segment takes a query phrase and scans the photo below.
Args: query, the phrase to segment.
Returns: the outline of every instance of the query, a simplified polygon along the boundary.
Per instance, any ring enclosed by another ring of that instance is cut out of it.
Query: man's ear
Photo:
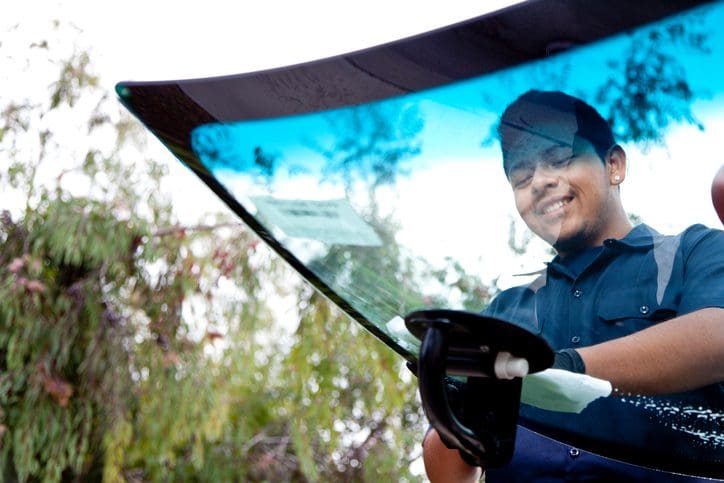
[[[606,156],[606,166],[608,173],[610,183],[615,186],[621,185],[626,176],[626,153],[620,145],[617,144],[610,148]]]

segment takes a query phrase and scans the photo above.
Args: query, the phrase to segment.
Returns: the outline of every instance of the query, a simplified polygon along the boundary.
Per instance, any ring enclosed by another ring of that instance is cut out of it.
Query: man
[[[724,232],[695,225],[677,236],[663,236],[643,224],[633,228],[621,203],[619,187],[626,177],[626,154],[615,142],[610,127],[590,105],[561,92],[529,91],[510,105],[502,115],[499,128],[505,172],[512,188],[517,210],[530,229],[555,248],[558,253],[541,277],[531,284],[502,292],[484,312],[524,326],[544,337],[557,352],[556,366],[610,381],[619,395],[596,401],[579,415],[553,413],[526,406],[521,407],[521,420],[614,447],[661,454],[691,454],[692,446],[709,461],[722,460],[724,441],[713,444],[699,444],[678,421],[668,421],[656,410],[657,404],[679,407],[724,408],[724,301]],[[693,481],[685,477],[667,475],[595,456],[519,428],[514,459],[503,469],[487,471],[486,481]],[[456,450],[447,449],[433,429],[423,442],[426,469],[431,481],[477,481],[482,471],[466,464]],[[642,395],[668,395],[661,399],[642,400]]]

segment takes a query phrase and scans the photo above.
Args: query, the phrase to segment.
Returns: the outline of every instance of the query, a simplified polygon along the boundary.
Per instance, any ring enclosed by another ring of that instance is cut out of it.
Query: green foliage
[[[74,54],[71,58],[63,61],[60,73],[59,79],[53,83],[52,88],[50,108],[53,109],[64,103],[73,108],[86,87],[96,87],[98,84],[98,78],[90,73],[89,69],[90,59],[87,53],[83,52]]]
[[[58,63],[58,81],[49,83],[48,98],[16,100],[0,109],[0,185],[23,195],[22,207],[0,213],[0,474],[7,481],[326,481],[412,480],[408,464],[419,452],[419,437],[424,425],[415,397],[415,382],[393,353],[308,288],[244,228],[220,215],[208,216],[198,224],[181,224],[159,188],[167,170],[162,164],[141,157],[133,124],[100,86],[86,54],[76,54]],[[57,133],[73,111],[80,130],[95,134],[87,141],[74,136],[69,146]],[[285,313],[277,306],[291,299]]]
[[[121,368],[127,358],[120,346],[125,337],[125,327],[118,323],[117,308],[112,296],[119,281],[133,275],[133,252],[130,241],[136,232],[129,221],[100,216],[97,204],[81,198],[72,202],[58,201],[40,206],[20,223],[14,223],[6,212],[0,231],[6,242],[0,255],[0,266],[5,267],[0,275],[0,345],[3,349],[0,364],[8,381],[0,394],[7,431],[5,438],[12,441],[12,445],[3,445],[3,467],[7,464],[8,451],[12,448],[12,462],[19,479],[24,480],[31,474],[48,481],[56,481],[66,467],[80,473],[85,464],[94,430],[93,423],[101,409],[107,411],[120,405],[121,391],[126,383]]]

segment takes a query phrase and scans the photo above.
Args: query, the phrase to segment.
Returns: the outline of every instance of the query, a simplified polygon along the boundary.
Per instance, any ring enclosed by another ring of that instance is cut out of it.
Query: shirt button
[[[571,338],[571,342],[574,344],[579,344],[581,339],[579,336],[574,336],[572,337]]]
[[[580,455],[580,451],[576,448],[571,448],[570,447],[569,452],[570,457],[575,458],[579,456]]]
[[[578,289],[576,289],[573,291],[573,295],[575,298],[579,298],[581,297],[583,293],[582,290]]]
[[[644,315],[648,314],[650,310],[648,306],[646,305],[642,305],[639,309],[640,313]]]

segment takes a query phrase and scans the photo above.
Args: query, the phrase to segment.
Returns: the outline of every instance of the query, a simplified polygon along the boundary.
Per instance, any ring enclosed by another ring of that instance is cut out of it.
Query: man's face
[[[510,179],[518,212],[531,230],[564,254],[599,244],[608,237],[606,229],[612,204],[611,187],[606,166],[587,141],[578,140],[571,145],[531,140],[524,150],[519,150],[510,173]]]

